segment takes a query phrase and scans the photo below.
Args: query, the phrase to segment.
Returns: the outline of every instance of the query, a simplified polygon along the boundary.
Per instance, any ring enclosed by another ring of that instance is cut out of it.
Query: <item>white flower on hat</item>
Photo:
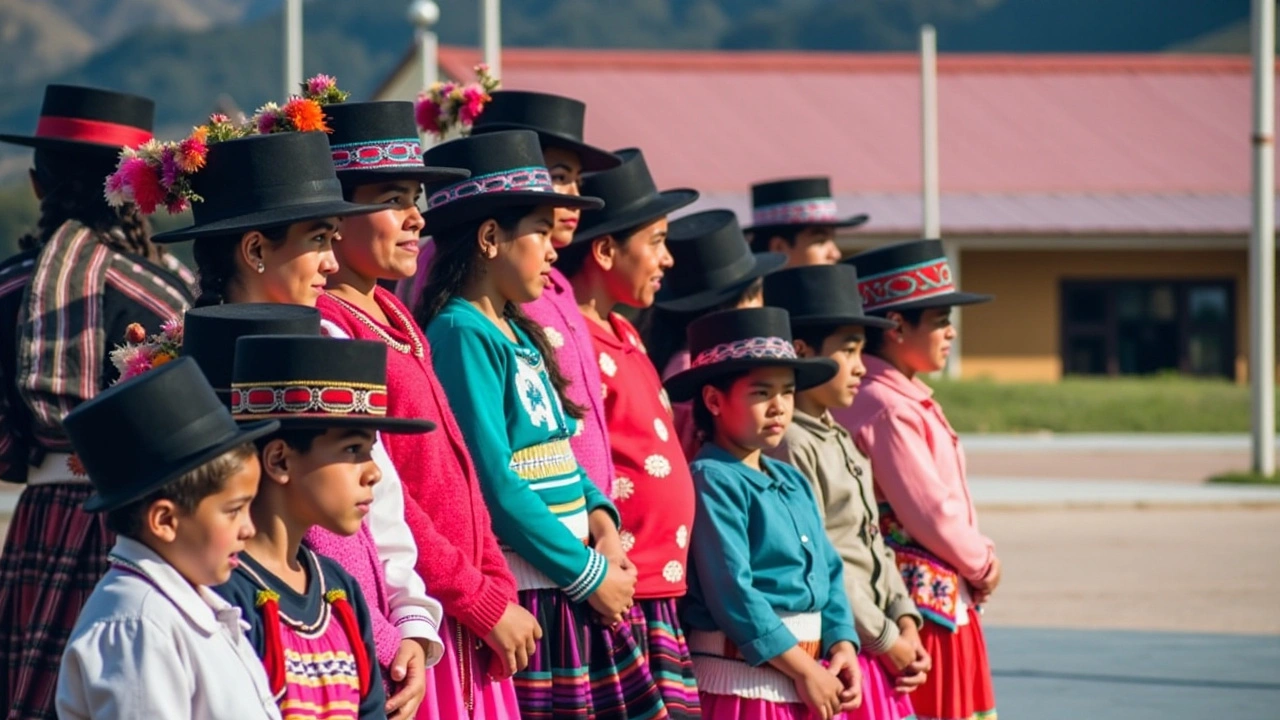
[[[615,376],[617,371],[617,367],[616,363],[611,356],[603,352],[599,356],[599,366],[602,373],[611,378]]]
[[[678,583],[684,578],[684,569],[682,564],[678,561],[672,560],[665,565],[663,569],[663,576],[669,583]]]
[[[564,347],[565,343],[565,338],[556,328],[549,326],[542,328],[550,346],[555,349],[560,349]]]
[[[651,476],[657,478],[666,478],[671,472],[672,467],[668,459],[658,454],[648,456],[645,460],[645,470]]]

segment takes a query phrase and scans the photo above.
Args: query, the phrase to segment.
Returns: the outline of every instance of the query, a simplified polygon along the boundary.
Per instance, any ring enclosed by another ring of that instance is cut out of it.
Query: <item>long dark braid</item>
[[[430,264],[428,278],[414,311],[414,318],[424,330],[443,309],[450,299],[459,295],[478,269],[479,256],[476,240],[480,227],[491,218],[503,232],[513,233],[531,208],[519,207],[503,211],[494,215],[436,235],[434,241],[436,252]],[[528,337],[543,358],[548,375],[568,416],[580,420],[586,416],[586,409],[570,400],[567,395],[569,382],[560,369],[553,348],[547,339],[543,328],[525,314],[518,303],[507,303],[503,310],[503,316]]]
[[[109,152],[82,151],[73,152],[36,149],[34,162],[34,173],[43,193],[37,229],[19,239],[19,247],[25,251],[41,249],[64,223],[73,219],[96,233],[99,240],[116,251],[140,256],[153,261],[160,261],[163,251],[150,240],[150,225],[132,203],[115,209],[106,203],[103,191],[105,178],[115,169],[115,156]]]

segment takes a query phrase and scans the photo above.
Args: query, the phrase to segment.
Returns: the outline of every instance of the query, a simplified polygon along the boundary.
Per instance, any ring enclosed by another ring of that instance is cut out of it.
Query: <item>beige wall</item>
[[[1237,380],[1247,381],[1248,319],[1247,256],[1245,250],[1172,250],[1161,252],[1089,250],[1076,251],[992,250],[965,249],[961,255],[961,286],[968,291],[993,293],[998,297],[993,303],[965,308],[962,317],[962,375],[969,378],[986,377],[1010,381],[1024,380],[1047,381],[1059,379],[1063,373],[1060,352],[1061,329],[1060,282],[1067,279],[1177,278],[1230,279],[1235,283],[1236,307]]]

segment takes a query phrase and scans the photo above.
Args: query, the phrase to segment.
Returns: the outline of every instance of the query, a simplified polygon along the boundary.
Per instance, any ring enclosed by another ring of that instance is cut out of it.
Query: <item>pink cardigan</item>
[[[912,539],[952,567],[962,577],[974,583],[987,577],[995,555],[993,542],[979,531],[977,517],[966,480],[964,454],[958,437],[932,396],[932,389],[917,379],[910,379],[882,359],[872,356],[863,356],[868,371],[852,407],[833,411],[835,419],[850,431],[858,448],[871,459],[875,486]]]
[[[587,414],[581,425],[582,431],[570,440],[573,452],[583,470],[606,495],[610,494],[615,474],[606,423],[599,366],[586,321],[578,308],[572,287],[563,274],[553,268],[551,272],[551,284],[539,299],[524,305],[523,309],[530,318],[544,327],[550,343],[556,350],[556,360],[569,385],[567,392],[569,399],[587,409]],[[423,243],[414,278],[403,280],[396,292],[411,309],[415,306],[425,285],[430,261],[434,254],[434,243]]]

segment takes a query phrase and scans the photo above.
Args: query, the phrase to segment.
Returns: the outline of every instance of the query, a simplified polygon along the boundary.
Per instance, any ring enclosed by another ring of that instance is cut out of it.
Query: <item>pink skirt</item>
[[[861,654],[858,656],[862,679],[862,703],[859,708],[846,714],[847,720],[912,720],[915,716],[909,696],[895,691],[892,680],[880,662],[876,658]]]
[[[446,651],[439,662],[427,672],[425,697],[416,715],[417,720],[520,720],[519,705],[512,680],[492,680],[488,674],[489,652],[469,631],[461,631],[455,620],[447,618],[440,634]],[[461,635],[463,648],[459,647]]]
[[[773,702],[761,699],[750,699],[737,696],[699,692],[702,718],[712,720],[816,720],[819,716],[814,714],[802,703],[793,703]],[[834,720],[845,720],[851,716],[843,713],[835,716]]]

